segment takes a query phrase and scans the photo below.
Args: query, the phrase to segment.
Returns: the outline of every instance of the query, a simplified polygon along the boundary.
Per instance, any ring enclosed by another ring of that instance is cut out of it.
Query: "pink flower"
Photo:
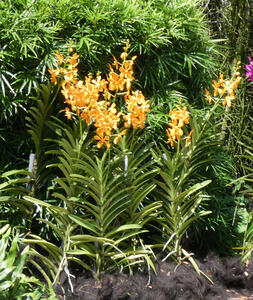
[[[253,61],[249,56],[248,59],[250,63],[250,64],[245,66],[247,71],[245,74],[248,78],[249,76],[248,81],[253,81]]]

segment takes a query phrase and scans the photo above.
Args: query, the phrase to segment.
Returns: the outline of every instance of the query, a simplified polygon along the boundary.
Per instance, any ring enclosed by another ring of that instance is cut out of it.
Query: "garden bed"
[[[192,265],[188,263],[184,263],[177,267],[175,272],[176,263],[170,262],[162,262],[156,265],[157,275],[147,270],[135,273],[133,276],[128,276],[122,273],[103,274],[98,282],[87,274],[80,274],[71,280],[73,287],[73,293],[71,292],[68,277],[62,278],[62,284],[57,286],[56,293],[59,299],[74,300],[95,300],[99,299],[104,300],[110,299],[115,300],[139,299],[152,300],[154,299],[159,300],[198,300],[202,299],[207,300],[215,300],[220,299],[224,300],[247,299],[253,299],[253,261],[246,266],[242,265],[238,258],[221,258],[211,255],[202,260],[195,260],[199,267],[215,284],[211,284],[204,276],[197,274]]]

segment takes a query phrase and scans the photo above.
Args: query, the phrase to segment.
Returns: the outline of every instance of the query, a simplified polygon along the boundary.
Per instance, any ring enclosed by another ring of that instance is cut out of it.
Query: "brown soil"
[[[60,300],[158,300],[216,300],[220,299],[225,300],[240,300],[244,299],[253,300],[253,261],[246,266],[242,265],[239,259],[235,258],[221,258],[211,255],[201,261],[195,260],[200,268],[215,284],[211,284],[203,275],[198,275],[191,264],[182,264],[175,270],[176,264],[172,262],[162,262],[156,265],[157,270],[157,274],[145,270],[141,272],[137,271],[133,276],[128,276],[122,273],[103,274],[98,282],[87,274],[82,274],[71,280],[73,287],[72,293],[67,276],[62,280],[62,284],[57,286],[55,290]]]

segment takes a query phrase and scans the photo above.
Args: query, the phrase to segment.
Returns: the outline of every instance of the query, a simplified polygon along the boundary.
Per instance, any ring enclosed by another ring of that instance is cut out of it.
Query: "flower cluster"
[[[218,81],[214,80],[212,85],[213,89],[213,97],[218,97],[223,99],[223,106],[231,107],[232,103],[232,101],[236,99],[235,90],[239,88],[238,87],[241,81],[240,73],[237,71],[235,71],[234,74],[231,79],[227,80],[224,80],[224,74],[220,73]],[[206,96],[206,100],[207,100],[210,105],[214,100],[212,97],[210,92],[206,89],[205,90]]]
[[[65,78],[65,83],[68,79],[68,81],[76,82],[77,75],[78,69],[77,69],[79,54],[78,56],[75,52],[73,55],[69,55],[68,59],[64,59],[63,55],[56,51],[55,55],[57,59],[57,62],[58,66],[62,66],[64,63],[64,67],[62,67],[54,69],[50,69],[48,70],[51,75],[51,82],[53,82],[56,86],[57,84],[57,78]],[[69,53],[73,52],[73,48],[69,48]]]
[[[168,143],[170,143],[171,147],[174,147],[174,142],[179,141],[184,134],[183,128],[184,126],[189,124],[190,113],[187,111],[187,107],[185,106],[181,109],[178,107],[174,109],[169,113],[171,120],[172,121],[168,124],[170,128],[169,127],[166,131],[168,138]],[[190,141],[193,130],[191,130],[189,134],[186,138],[186,145],[188,145],[189,141]]]
[[[70,120],[74,113],[83,119],[89,124],[93,124],[96,129],[96,134],[94,138],[97,142],[97,147],[102,148],[104,144],[109,148],[111,144],[111,137],[114,136],[114,143],[117,144],[122,136],[126,134],[128,128],[132,126],[134,130],[138,128],[144,129],[146,114],[149,110],[149,101],[145,99],[141,91],[131,91],[132,83],[134,79],[134,75],[133,68],[136,56],[131,59],[127,59],[128,55],[127,51],[128,47],[124,47],[124,52],[120,55],[121,63],[113,56],[113,64],[109,66],[109,74],[104,80],[99,72],[94,79],[92,75],[85,76],[84,80],[78,80],[77,60],[79,56],[76,54],[70,55],[66,60],[59,52],[55,53],[59,66],[64,65],[64,67],[55,69],[49,71],[51,75],[51,81],[57,85],[57,77],[62,79],[61,83],[62,93],[65,97],[65,101],[69,106],[65,108],[65,114]],[[125,127],[120,132],[121,123]],[[121,98],[124,104],[119,107]]]
[[[247,71],[245,74],[248,78],[249,76],[248,81],[253,81],[253,62],[252,58],[248,57],[248,59],[250,63],[250,64],[245,66]]]

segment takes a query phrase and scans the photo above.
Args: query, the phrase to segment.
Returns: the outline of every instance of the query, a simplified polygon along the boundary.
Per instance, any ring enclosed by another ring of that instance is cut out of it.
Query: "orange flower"
[[[206,97],[206,101],[207,99],[209,106],[212,102],[212,100],[210,92],[205,88]]]
[[[184,125],[188,125],[189,123],[189,113],[186,106],[185,106],[181,109],[178,107],[174,109],[169,113],[171,120],[172,121],[168,124],[170,128],[169,127],[166,131],[168,138],[168,143],[170,143],[171,147],[174,147],[174,142],[179,141],[183,135],[184,133],[183,129],[182,129]],[[192,133],[191,132],[187,139],[187,143]]]
[[[56,85],[57,83],[57,78],[59,75],[60,74],[59,69],[48,69],[48,70],[51,75],[50,81]]]
[[[224,75],[221,73],[219,73],[219,83],[221,87],[224,87]]]
[[[234,90],[237,89],[241,81],[240,73],[235,70],[233,75],[231,79],[227,80],[224,80],[224,76],[221,72],[219,75],[219,81],[213,80],[213,84],[212,85],[214,90],[213,91],[213,96],[215,97],[220,96],[218,97],[223,98],[223,105],[226,106],[231,107],[232,105],[232,100],[236,99],[235,95]],[[209,104],[210,104],[212,100],[211,96],[208,90],[206,89],[205,88],[206,96],[206,101],[207,99]]]
[[[117,71],[119,67],[119,63],[114,55],[113,54],[113,58],[114,60],[113,64],[115,67]]]
[[[232,100],[236,99],[235,98],[235,95],[232,94],[228,95],[227,95],[224,100],[223,103],[224,108],[226,106],[231,107],[232,105]]]
[[[127,58],[128,54],[126,52],[122,52],[124,53],[121,53],[120,57],[123,61],[124,60]]]
[[[189,124],[189,111],[188,113],[187,109],[185,105],[182,109],[176,109],[176,108],[171,111],[170,112],[169,114],[172,121],[172,124],[177,125],[177,123],[179,127],[181,127],[185,124]]]
[[[99,92],[102,92],[107,90],[107,86],[108,82],[99,75],[98,75],[96,79],[91,80],[91,83],[94,84],[95,88],[97,88]]]
[[[111,71],[108,76],[107,79],[107,80],[109,84],[109,90],[113,91],[117,91],[118,88],[121,91],[125,90],[124,89],[125,83],[125,79],[123,78],[118,74],[113,71]]]
[[[115,137],[113,142],[115,143],[113,144],[118,144],[118,143],[120,140],[122,136],[126,135],[127,129],[122,130],[116,137]]]
[[[214,89],[214,97],[218,96],[219,94],[220,83],[219,83],[215,80],[213,80],[213,84],[212,85]]]
[[[71,69],[75,68],[77,66],[78,62],[77,61],[79,57],[79,54],[78,56],[75,52],[67,61],[71,65]]]
[[[144,126],[146,118],[146,114],[149,110],[150,105],[148,100],[146,100],[141,91],[137,90],[130,95],[128,94],[125,95],[125,101],[127,105],[127,108],[128,114],[123,117],[125,121],[124,126],[127,128],[131,126],[132,125],[134,130],[135,129],[139,128],[138,127],[142,129],[144,128]]]
[[[69,108],[67,106],[65,109],[65,115],[67,118],[67,119],[71,120],[72,118],[72,113],[71,113]]]
[[[61,52],[57,51],[56,50],[55,55],[57,59],[57,63],[59,66],[62,65],[62,64],[64,61],[63,55],[59,53]]]
[[[192,134],[194,130],[192,129],[189,134],[186,138],[185,142],[187,147],[187,145],[188,145],[191,139]]]
[[[114,143],[117,144],[122,136],[126,134],[127,129],[122,130],[119,134],[115,135],[114,131],[120,132],[118,127],[123,118],[125,128],[133,126],[133,129],[144,128],[146,118],[146,114],[150,109],[149,101],[145,99],[141,91],[131,92],[132,81],[135,79],[134,76],[133,67],[136,56],[129,60],[127,60],[128,55],[127,50],[129,45],[124,48],[124,52],[120,55],[122,62],[118,62],[113,55],[113,64],[109,66],[110,70],[106,79],[103,79],[99,72],[94,79],[91,75],[86,76],[84,80],[78,80],[78,67],[77,69],[79,54],[73,53],[73,49],[69,47],[69,53],[66,59],[57,51],[55,55],[59,66],[64,63],[64,68],[58,68],[54,70],[50,69],[51,80],[56,86],[58,77],[62,77],[61,86],[61,91],[65,99],[65,103],[71,107],[65,107],[65,116],[70,120],[74,114],[78,115],[89,124],[93,124],[96,129],[96,134],[94,138],[97,142],[97,147],[102,148],[104,144],[109,149],[111,136],[114,136]],[[116,98],[125,96],[127,114],[118,110]],[[110,102],[113,98],[113,103]]]
[[[110,148],[109,137],[110,136],[105,136],[102,134],[94,136],[94,139],[98,141],[97,145],[97,149],[98,147],[99,149],[103,147],[103,145],[106,145],[107,148]]]
[[[123,119],[125,120],[124,125],[125,128],[129,128],[131,125],[131,115],[133,114],[129,113],[125,115],[123,115]]]

